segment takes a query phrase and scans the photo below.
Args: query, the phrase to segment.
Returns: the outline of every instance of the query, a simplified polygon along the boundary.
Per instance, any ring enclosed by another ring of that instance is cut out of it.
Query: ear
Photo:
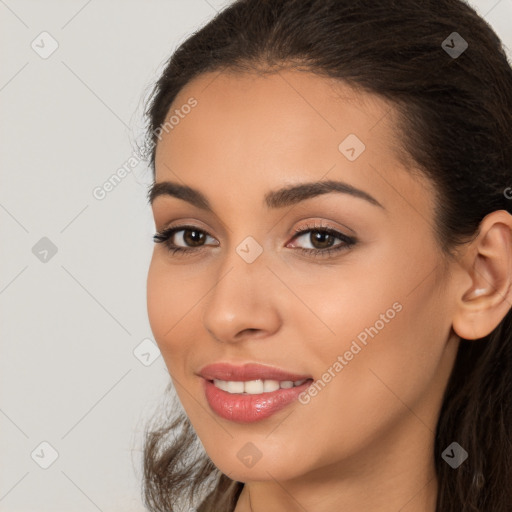
[[[457,335],[465,339],[478,339],[486,336],[492,332],[500,323],[512,306],[512,216],[504,210],[498,210],[487,215],[481,222],[478,236],[469,243],[464,255],[459,261],[463,277],[458,291],[457,303],[453,320],[453,328]]]

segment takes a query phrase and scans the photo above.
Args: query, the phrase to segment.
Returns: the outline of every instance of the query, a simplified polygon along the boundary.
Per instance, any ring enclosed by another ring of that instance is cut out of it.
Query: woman
[[[512,284],[512,71],[497,35],[469,6],[458,0],[358,0],[238,0],[176,49],[156,85],[148,106],[148,138],[155,181],[149,193],[157,231],[148,278],[148,310],[151,326],[179,398],[174,417],[148,431],[145,447],[145,501],[150,510],[250,511],[439,512],[458,511],[503,512],[512,510],[512,328],[511,324]]]

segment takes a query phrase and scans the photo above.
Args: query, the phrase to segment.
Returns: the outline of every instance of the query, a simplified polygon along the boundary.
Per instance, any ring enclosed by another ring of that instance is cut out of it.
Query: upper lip
[[[255,363],[248,363],[241,365],[236,365],[226,362],[210,364],[205,366],[200,370],[199,375],[205,379],[210,381],[215,379],[227,381],[273,380],[282,381],[293,381],[306,380],[312,377],[307,375],[289,372],[282,369]]]

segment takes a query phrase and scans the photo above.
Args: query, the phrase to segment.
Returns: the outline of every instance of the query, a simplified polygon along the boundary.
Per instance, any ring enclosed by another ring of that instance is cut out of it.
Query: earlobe
[[[488,214],[481,222],[478,236],[470,243],[463,257],[459,262],[464,276],[464,285],[460,287],[459,297],[453,321],[453,330],[463,339],[480,339],[491,333],[499,324],[512,307],[512,215],[502,209]],[[471,284],[468,286],[468,276]]]

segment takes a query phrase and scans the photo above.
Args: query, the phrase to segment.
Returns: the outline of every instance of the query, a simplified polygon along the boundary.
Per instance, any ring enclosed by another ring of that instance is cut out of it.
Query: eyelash
[[[315,257],[327,257],[331,255],[350,248],[357,243],[356,238],[346,235],[326,226],[316,225],[306,225],[297,229],[292,239],[293,240],[311,231],[314,231],[330,235],[343,241],[334,248],[330,247],[325,249],[315,249],[297,248],[303,254]],[[204,246],[192,248],[186,248],[177,246],[169,241],[174,234],[180,231],[194,231],[199,232],[211,237],[209,233],[194,226],[188,225],[182,225],[180,226],[174,226],[154,234],[153,239],[155,243],[162,243],[167,246],[169,251],[172,255],[179,253],[184,256],[190,255],[198,251],[202,250]]]

